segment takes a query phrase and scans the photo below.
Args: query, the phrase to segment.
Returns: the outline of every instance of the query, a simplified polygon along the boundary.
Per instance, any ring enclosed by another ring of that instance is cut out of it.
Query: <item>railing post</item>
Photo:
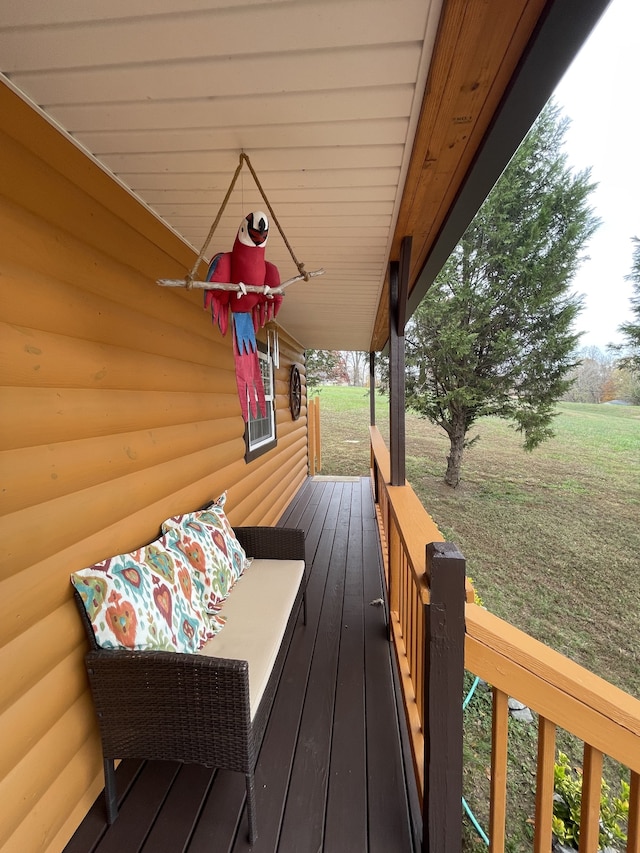
[[[460,853],[462,844],[462,777],[463,721],[462,703],[464,660],[465,559],[452,543],[436,542],[427,545],[426,563],[427,577],[430,589],[430,603],[425,606],[426,639],[424,693],[424,746],[423,853]]]
[[[318,396],[314,398],[314,438],[315,460],[315,469],[317,473],[322,470],[322,440],[321,429],[320,406],[320,399]]]
[[[315,405],[314,398],[308,398],[307,403],[307,428],[308,450],[308,462],[309,476],[313,477],[316,472],[315,462],[316,456],[316,422],[314,409]]]

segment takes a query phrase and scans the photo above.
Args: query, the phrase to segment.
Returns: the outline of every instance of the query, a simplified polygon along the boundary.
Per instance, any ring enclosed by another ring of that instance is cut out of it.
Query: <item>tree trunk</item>
[[[460,476],[465,438],[465,425],[464,418],[456,417],[451,425],[451,429],[448,432],[450,443],[450,452],[447,458],[447,468],[444,479],[445,483],[451,487],[456,488],[460,481]]]

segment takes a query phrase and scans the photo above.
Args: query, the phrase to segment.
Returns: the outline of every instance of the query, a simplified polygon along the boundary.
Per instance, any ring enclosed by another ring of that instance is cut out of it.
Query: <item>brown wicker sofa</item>
[[[104,649],[97,645],[92,626],[78,592],[73,593],[87,633],[90,648],[85,661],[98,720],[103,749],[107,819],[110,824],[117,818],[117,804],[114,760],[127,758],[177,761],[242,772],[246,779],[249,839],[252,844],[257,836],[254,785],[255,766],[288,649],[302,607],[306,624],[306,571],[304,567],[301,578],[296,574],[297,589],[292,592],[293,606],[288,605],[284,628],[278,628],[279,646],[258,701],[253,694],[249,661],[229,656],[234,648],[230,633],[224,657],[163,651],[133,651],[126,649]],[[246,553],[256,558],[254,577],[266,572],[278,562],[281,576],[291,561],[305,561],[304,531],[288,528],[240,527],[233,530]],[[229,596],[230,603],[239,588],[247,601],[253,597],[249,578],[240,580]],[[251,620],[253,634],[270,621],[268,612],[262,620]]]

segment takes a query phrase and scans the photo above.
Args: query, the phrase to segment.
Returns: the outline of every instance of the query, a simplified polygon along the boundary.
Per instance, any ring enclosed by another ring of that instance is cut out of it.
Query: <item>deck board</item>
[[[147,762],[135,784],[121,806],[118,818],[101,840],[96,849],[96,853],[121,853],[124,849],[132,852],[141,850],[149,830],[157,820],[166,796],[179,772],[181,766],[176,762]]]
[[[321,536],[317,552],[318,564],[326,581],[320,616],[322,628],[317,634],[301,722],[281,836],[281,849],[286,850],[306,850],[322,850],[335,699],[335,686],[337,674],[342,599],[344,587],[344,558],[334,556],[333,547],[341,548],[339,530],[326,529]],[[346,539],[346,529],[341,534]]]
[[[330,765],[331,778],[328,793],[325,836],[325,849],[367,850],[367,786],[364,633],[362,558],[362,531],[360,526],[350,524],[347,539],[346,568],[340,639],[338,673],[336,688],[335,710]],[[358,503],[354,492],[351,509],[355,519],[360,518]]]
[[[382,597],[380,548],[369,479],[345,481],[307,479],[285,512],[279,525],[304,528],[306,557],[309,567],[307,625],[298,620],[256,768],[258,839],[252,848],[247,841],[244,777],[240,774],[161,762],[123,762],[116,772],[121,813],[112,827],[105,827],[103,799],[99,797],[64,853],[262,853],[412,853],[416,848],[415,813],[411,819],[401,742],[401,723],[396,704],[391,652],[386,631],[386,609],[379,602]]]
[[[211,769],[196,765],[183,765],[176,777],[142,848],[145,853],[183,853],[199,819],[202,807],[210,791],[215,775]]]

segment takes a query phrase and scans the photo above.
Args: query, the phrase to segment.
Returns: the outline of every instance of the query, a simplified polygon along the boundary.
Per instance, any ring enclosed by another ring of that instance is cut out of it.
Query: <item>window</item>
[[[255,418],[249,409],[249,419],[245,429],[245,438],[246,448],[245,461],[248,462],[276,446],[275,401],[273,371],[273,363],[262,344],[258,342],[258,354],[265,393],[266,411],[264,418],[259,409]]]

